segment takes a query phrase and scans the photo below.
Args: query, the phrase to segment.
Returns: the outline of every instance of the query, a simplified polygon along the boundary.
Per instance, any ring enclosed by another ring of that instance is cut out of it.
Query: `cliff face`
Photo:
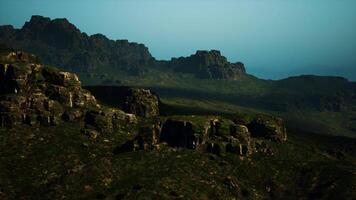
[[[245,74],[244,64],[240,62],[232,63],[228,62],[226,58],[220,54],[220,51],[214,50],[209,51],[197,51],[195,54],[188,57],[173,58],[173,59],[165,64],[170,67],[177,72],[190,73],[194,74],[200,78],[225,79],[237,79],[241,76]]]
[[[52,20],[49,18],[38,16],[33,16],[30,21],[26,23],[21,29],[15,29],[10,25],[0,26],[0,43],[3,43],[13,48],[20,49],[33,53],[39,56],[44,63],[59,66],[67,70],[78,72],[93,72],[101,70],[121,70],[126,71],[134,75],[141,73],[148,66],[153,65],[154,59],[149,52],[147,47],[142,44],[132,43],[125,40],[110,40],[103,35],[97,34],[89,36],[85,33],[83,33],[66,19],[56,19]]]
[[[25,124],[32,126],[54,126],[58,125],[63,121],[79,122],[85,129],[95,129],[101,132],[110,132],[114,129],[124,124],[130,123],[135,121],[135,116],[126,114],[122,111],[118,109],[107,109],[98,104],[94,96],[88,91],[81,87],[81,83],[76,75],[72,73],[61,71],[57,68],[46,66],[38,62],[38,58],[34,55],[18,51],[6,50],[2,48],[0,52],[0,127],[14,127],[18,125]]]
[[[72,24],[66,19],[52,19],[40,16],[32,16],[31,20],[25,23],[21,29],[16,29],[10,25],[0,26],[0,43],[16,49],[20,49],[38,55],[41,59],[43,63],[54,65],[73,72],[98,73],[114,73],[123,72],[133,76],[141,75],[148,70],[159,66],[163,66],[163,70],[173,70],[177,72],[190,73],[199,78],[226,79],[237,79],[246,72],[244,66],[241,62],[231,63],[216,50],[208,51],[197,51],[197,53],[188,57],[174,58],[170,61],[156,61],[147,48],[142,44],[133,43],[126,40],[111,40],[101,34],[96,34],[89,36],[85,33],[81,32],[76,26]]]

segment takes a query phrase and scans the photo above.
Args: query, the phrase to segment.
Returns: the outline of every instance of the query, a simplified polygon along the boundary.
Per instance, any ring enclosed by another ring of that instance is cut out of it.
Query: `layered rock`
[[[94,128],[101,132],[112,132],[114,128],[118,127],[123,121],[131,123],[135,122],[135,116],[131,116],[118,109],[103,109],[97,102],[95,97],[88,91],[81,87],[81,83],[75,74],[61,71],[56,68],[37,63],[38,60],[36,56],[22,52],[17,52],[9,50],[0,51],[0,123],[1,127],[13,127],[20,124],[53,126],[59,124],[62,120],[69,121],[75,121],[83,123],[87,127]]]
[[[165,146],[179,148],[185,148],[219,155],[227,153],[231,153],[241,156],[249,156],[255,152],[259,152],[268,155],[274,155],[273,150],[264,142],[266,139],[278,142],[284,142],[287,138],[284,125],[282,120],[277,118],[265,116],[262,121],[261,116],[257,116],[243,124],[243,120],[233,121],[229,119],[213,118],[198,119],[198,121],[191,119],[183,119],[169,118],[162,122],[159,121],[150,127],[146,127],[141,129],[136,137],[120,145],[115,149],[115,153],[139,150],[143,150],[160,149]],[[256,129],[257,122],[259,129]]]
[[[31,125],[37,124],[54,125],[60,121],[65,110],[80,108],[87,106],[97,106],[95,98],[87,91],[82,89],[80,81],[76,75],[65,72],[61,72],[54,68],[31,62],[31,61],[36,60],[34,56],[23,52],[2,53],[2,60],[0,67],[1,121],[2,126],[12,126],[17,124],[24,123]]]
[[[147,47],[142,44],[132,43],[125,40],[110,40],[103,35],[97,34],[89,36],[85,33],[83,33],[66,19],[57,19],[51,20],[50,18],[39,16],[32,16],[31,20],[24,25],[21,29],[16,29],[8,25],[4,26],[0,26],[0,43],[3,43],[13,48],[20,49],[36,54],[42,59],[44,63],[58,66],[66,70],[77,72],[97,72],[103,68],[109,68],[113,70],[119,70],[126,71],[131,74],[137,75],[145,71],[145,67],[153,65],[154,59],[149,52]]]
[[[261,115],[251,121],[246,125],[251,133],[252,137],[269,139],[272,140],[280,142],[285,142],[287,139],[287,135],[285,126],[284,121],[280,118],[263,116]]]
[[[238,79],[245,74],[244,64],[240,62],[232,63],[228,62],[226,58],[220,54],[220,51],[214,50],[209,51],[197,51],[195,54],[188,57],[173,58],[173,59],[165,64],[176,72],[191,73],[200,78],[225,79]]]
[[[157,96],[153,94],[152,94],[150,90],[142,89],[129,89],[128,93],[125,99],[124,103],[122,107],[125,112],[134,114],[139,116],[146,117],[151,117],[158,116],[159,114],[159,101]]]

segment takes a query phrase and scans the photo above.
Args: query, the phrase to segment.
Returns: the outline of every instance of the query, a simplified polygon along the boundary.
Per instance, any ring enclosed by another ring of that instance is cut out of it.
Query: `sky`
[[[19,28],[34,15],[41,15],[53,18],[66,18],[84,32],[88,34],[102,33],[111,39],[127,39],[134,42],[144,43],[155,58],[168,60],[172,57],[187,56],[198,50],[218,49],[231,62],[242,61],[248,72],[259,77],[269,79],[279,79],[302,74],[343,76],[356,82],[356,0],[59,0],[0,0],[0,25],[11,24]]]

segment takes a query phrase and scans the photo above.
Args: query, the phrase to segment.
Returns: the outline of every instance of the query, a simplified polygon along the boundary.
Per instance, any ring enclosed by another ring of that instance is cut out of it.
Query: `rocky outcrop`
[[[262,117],[258,115],[249,119],[251,120],[232,120],[225,118],[208,118],[200,117],[196,119],[193,115],[191,119],[185,117],[183,119],[176,117],[167,119],[162,122],[158,121],[147,127],[142,127],[136,137],[118,146],[113,152],[116,153],[138,150],[159,150],[165,147],[185,148],[202,152],[206,152],[218,155],[229,153],[244,157],[249,156],[257,152],[270,156],[274,155],[273,151],[265,141],[266,139],[278,142],[285,142],[287,137],[282,119],[266,116]],[[257,123],[264,128],[256,129],[255,123]]]
[[[172,58],[172,60],[166,63],[166,67],[167,66],[177,72],[190,73],[194,74],[197,77],[201,78],[224,79],[239,79],[245,72],[244,64],[240,62],[232,63],[228,62],[226,58],[220,54],[220,51],[214,50],[210,51],[197,51],[196,54],[192,55],[188,57]]]
[[[247,125],[248,128],[251,133],[251,136],[254,137],[258,138],[260,137],[273,140],[275,141],[284,142],[287,140],[287,135],[285,126],[283,120],[279,118],[275,117],[272,117],[260,116],[250,121]]]
[[[81,89],[81,84],[77,76],[66,72],[62,72],[54,68],[45,66],[37,63],[33,63],[35,56],[21,52],[2,52],[2,60],[0,67],[1,121],[2,126],[12,126],[17,124],[24,123],[31,125],[37,124],[52,125],[57,124],[61,120],[65,110],[69,110],[78,108],[82,108],[86,106],[97,106],[95,98],[88,91]],[[6,60],[9,62],[4,62]]]
[[[124,86],[91,86],[85,88],[90,91],[101,101],[105,103],[114,107],[118,107],[128,113],[134,114],[138,116],[145,117],[154,117],[159,115],[159,109],[160,103],[159,99],[157,95],[151,91],[147,89],[126,87]]]
[[[50,18],[39,16],[32,16],[31,20],[24,25],[21,29],[16,29],[8,25],[4,26],[0,26],[0,43],[4,43],[10,47],[27,51],[38,55],[44,63],[53,65],[75,72],[98,72],[104,68],[109,68],[113,70],[118,70],[125,71],[133,75],[138,75],[144,72],[146,67],[153,65],[154,59],[149,52],[147,47],[142,44],[132,43],[125,40],[110,40],[103,35],[97,34],[89,36],[85,33],[83,33],[66,19],[57,19],[51,20]]]
[[[124,96],[124,103],[122,107],[125,112],[134,114],[138,116],[147,117],[151,117],[158,116],[159,114],[159,100],[157,96],[153,94],[152,94],[150,90],[142,89],[135,89],[131,88],[128,92],[126,96],[125,98]]]
[[[34,55],[21,52],[15,52],[10,50],[0,51],[0,123],[1,127],[13,127],[20,124],[54,126],[58,124],[63,120],[84,123],[86,127],[94,128],[101,132],[111,132],[120,125],[124,121],[127,123],[135,123],[135,116],[129,115],[118,109],[105,109],[100,106],[93,95],[88,91],[81,87],[81,83],[75,74],[58,70],[57,68],[46,66],[37,62],[39,60]]]

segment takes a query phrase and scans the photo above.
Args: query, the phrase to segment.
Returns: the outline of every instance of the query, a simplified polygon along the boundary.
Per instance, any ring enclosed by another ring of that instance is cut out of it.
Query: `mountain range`
[[[113,41],[100,34],[89,36],[78,29],[66,19],[52,19],[34,15],[20,30],[8,25],[0,26],[0,199],[324,199],[355,199],[356,133],[356,84],[342,77],[302,75],[276,81],[260,79],[247,73],[243,62],[230,63],[218,50],[200,50],[188,57],[173,58],[167,61],[155,59],[144,45],[121,40]]]
[[[138,75],[153,67],[162,67],[172,69],[179,72],[193,73],[199,77],[206,78],[227,79],[236,78],[245,72],[243,64],[239,62],[233,64],[228,62],[226,58],[220,55],[220,51],[198,51],[195,55],[185,58],[172,59],[171,61],[157,61],[150,53],[146,46],[125,40],[111,40],[101,34],[96,34],[89,36],[85,33],[81,32],[76,26],[72,24],[66,19],[52,19],[40,16],[32,16],[31,20],[25,23],[21,29],[16,29],[10,25],[0,26],[0,43],[6,44],[10,47],[24,50],[35,54],[42,58],[44,63],[55,65],[74,72],[82,72],[93,73],[101,71],[122,71],[131,75]],[[191,68],[192,64],[197,67]]]

